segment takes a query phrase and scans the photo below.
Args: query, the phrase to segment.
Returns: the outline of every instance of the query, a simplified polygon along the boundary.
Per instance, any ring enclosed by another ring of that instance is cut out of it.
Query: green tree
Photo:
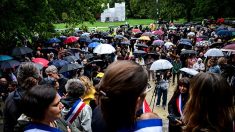
[[[197,5],[193,8],[192,13],[195,17],[202,17],[204,18],[211,17],[211,16],[215,18],[224,17],[235,17],[235,12],[234,8],[235,2],[234,0],[226,0],[222,1],[218,0],[195,0],[195,5]]]
[[[0,10],[1,12],[0,17],[2,18],[0,21],[0,37],[1,41],[0,46],[0,52],[13,47],[18,43],[23,45],[26,39],[32,38],[35,33],[39,34],[40,38],[45,39],[54,35],[54,30],[53,23],[58,22],[62,22],[66,23],[70,28],[77,24],[82,23],[85,21],[95,22],[95,16],[100,13],[105,6],[101,6],[107,2],[107,0],[84,0],[86,1],[78,0],[35,0],[37,1],[31,0],[1,0],[0,4]]]

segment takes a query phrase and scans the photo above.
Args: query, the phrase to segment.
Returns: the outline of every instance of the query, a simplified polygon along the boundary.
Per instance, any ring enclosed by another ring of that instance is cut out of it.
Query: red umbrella
[[[72,36],[69,37],[64,40],[65,45],[66,44],[73,43],[77,41],[78,39],[78,37]]]
[[[47,67],[49,62],[49,61],[44,58],[36,58],[32,60],[33,62],[43,65],[43,67]]]
[[[230,49],[235,50],[235,42],[234,44],[230,44],[223,47],[223,49]]]

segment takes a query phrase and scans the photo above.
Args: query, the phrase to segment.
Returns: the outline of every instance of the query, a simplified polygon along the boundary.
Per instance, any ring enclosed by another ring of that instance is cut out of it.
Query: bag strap
[[[86,104],[82,101],[80,100],[82,99],[80,99],[76,101],[68,113],[65,117],[65,121],[68,123],[72,124],[73,122],[77,117],[82,110],[85,106]]]

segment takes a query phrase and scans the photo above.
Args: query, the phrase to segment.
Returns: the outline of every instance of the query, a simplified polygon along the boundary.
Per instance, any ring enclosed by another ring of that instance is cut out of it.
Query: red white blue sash
[[[68,123],[72,124],[73,122],[77,117],[82,110],[84,108],[85,104],[82,100],[81,102],[81,99],[80,99],[76,101],[73,106],[65,117],[65,121]]]
[[[143,104],[142,108],[143,106],[142,110],[143,108],[143,113],[153,112],[151,110],[151,109],[146,100],[144,100]]]
[[[135,129],[134,132],[162,132],[162,125],[163,127],[162,120],[160,119],[147,119],[143,120],[138,120],[135,125]]]
[[[178,110],[179,114],[180,112],[181,118],[183,116],[182,109],[182,100],[181,93],[177,99],[177,102],[176,102]]]

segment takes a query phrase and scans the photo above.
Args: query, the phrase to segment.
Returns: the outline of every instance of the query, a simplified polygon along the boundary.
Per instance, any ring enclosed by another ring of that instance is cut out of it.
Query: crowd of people
[[[235,48],[225,48],[235,43],[234,36],[225,33],[221,35],[220,31],[229,31],[235,29],[224,25],[205,25],[195,24],[175,25],[171,22],[170,25],[160,25],[156,28],[153,23],[148,27],[123,25],[115,29],[111,29],[107,32],[92,31],[88,33],[80,30],[76,31],[71,37],[63,36],[43,42],[37,42],[34,47],[26,46],[36,50],[32,52],[26,52],[13,57],[20,63],[15,63],[6,68],[2,66],[6,62],[13,63],[11,59],[7,60],[1,60],[0,91],[4,108],[2,112],[4,132],[23,131],[49,131],[58,132],[62,131],[75,132],[120,132],[130,132],[134,131],[139,132],[147,132],[152,131],[161,132],[163,124],[161,118],[150,110],[146,111],[146,105],[145,95],[150,91],[148,82],[151,81],[155,82],[154,92],[157,97],[155,106],[159,107],[168,108],[169,132],[185,131],[189,132],[194,131],[212,131],[218,132],[223,131],[230,132],[234,131],[234,100],[235,78]],[[173,66],[169,67],[163,64],[160,69],[154,70],[153,63],[160,60],[165,60]],[[176,88],[171,99],[167,103],[167,95],[171,83]],[[182,70],[185,67],[188,71]]]

